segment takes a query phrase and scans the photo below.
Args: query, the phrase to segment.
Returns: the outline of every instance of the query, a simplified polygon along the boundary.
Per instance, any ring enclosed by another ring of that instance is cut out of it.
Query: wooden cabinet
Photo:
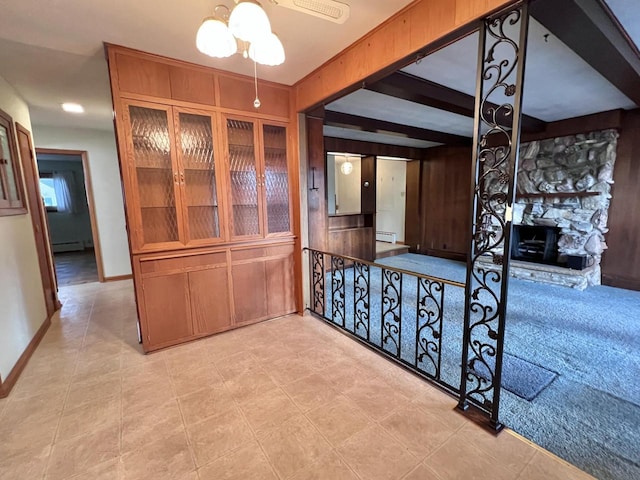
[[[261,238],[274,235],[291,234],[289,179],[287,156],[287,131],[286,126],[263,121],[236,117],[226,117],[226,141],[229,164],[229,176],[232,234],[232,238],[253,237]]]
[[[246,78],[108,45],[109,66],[116,119],[116,126],[141,333],[145,351],[150,351],[295,311],[296,285],[294,275],[295,251],[291,172],[298,174],[290,157],[288,124],[290,88],[273,84],[264,85],[268,94],[262,102],[273,106],[258,110],[244,110],[244,98]]]

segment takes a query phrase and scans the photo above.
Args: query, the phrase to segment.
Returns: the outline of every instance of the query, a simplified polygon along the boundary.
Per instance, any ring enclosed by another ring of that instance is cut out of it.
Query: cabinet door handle
[[[181,184],[185,185],[183,184],[185,183],[184,176],[184,172],[180,172],[180,180]]]
[[[174,181],[175,185],[179,185],[178,174],[177,172],[174,172]]]

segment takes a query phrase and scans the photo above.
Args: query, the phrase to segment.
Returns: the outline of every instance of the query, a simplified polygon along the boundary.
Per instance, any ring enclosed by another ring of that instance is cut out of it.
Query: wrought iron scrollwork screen
[[[462,335],[462,322],[464,298],[464,284],[331,253],[308,249],[311,286],[310,310],[331,325],[348,333],[355,338],[457,395],[460,377],[459,360],[459,351]],[[455,348],[443,349],[442,339],[445,332],[445,304],[458,304],[448,317],[448,338],[455,341]],[[443,354],[447,356],[450,368],[446,371],[442,368]]]
[[[461,380],[459,408],[466,409],[471,404],[490,416],[490,422],[495,429],[502,428],[498,416],[508,281],[511,223],[511,209],[514,199],[514,174],[517,170],[523,81],[528,21],[527,4],[523,2],[516,7],[485,20],[480,29],[475,125],[474,175],[472,237],[468,262],[465,301],[464,343],[462,357],[463,374]]]

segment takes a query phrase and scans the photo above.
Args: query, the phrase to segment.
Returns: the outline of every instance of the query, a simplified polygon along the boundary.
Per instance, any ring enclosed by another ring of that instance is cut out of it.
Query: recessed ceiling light
[[[84,108],[82,105],[75,103],[63,103],[62,105],[62,109],[67,112],[74,113],[84,113]]]

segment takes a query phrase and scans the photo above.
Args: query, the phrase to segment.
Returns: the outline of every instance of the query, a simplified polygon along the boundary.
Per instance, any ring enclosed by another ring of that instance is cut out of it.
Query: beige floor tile
[[[452,397],[438,390],[434,387],[429,387],[420,395],[416,396],[412,399],[412,403],[422,409],[438,417],[439,420],[453,428],[460,428],[468,422],[460,410],[457,409],[457,401]]]
[[[194,424],[213,416],[222,415],[234,409],[234,401],[224,385],[219,385],[212,387],[206,387],[200,390],[178,398],[185,424],[188,425]]]
[[[361,478],[369,480],[391,480],[400,479],[418,465],[419,459],[414,456],[402,445],[392,437],[378,425],[372,425],[349,439],[336,450],[347,463]]]
[[[313,374],[297,381],[283,386],[283,388],[291,397],[302,411],[307,411],[330,403],[335,400],[339,393],[331,387],[331,383],[322,376],[317,374]]]
[[[344,392],[354,386],[361,379],[371,376],[370,372],[368,372],[361,367],[358,362],[348,357],[341,357],[337,363],[327,368],[321,369],[317,373],[323,376],[328,381],[329,381],[334,389],[340,392]]]
[[[200,480],[277,480],[277,476],[265,456],[264,453],[257,442],[254,441],[249,444],[212,462],[198,471]]]
[[[121,450],[123,454],[141,448],[152,439],[164,438],[184,430],[182,418],[176,399],[172,399],[157,407],[140,412],[136,412],[132,414],[123,415],[122,422],[122,441]]]
[[[4,400],[5,407],[0,415],[0,433],[5,431],[12,430],[20,424],[27,423],[35,423],[53,416],[59,415],[63,409],[66,392],[60,391],[52,395],[45,394],[24,398],[15,398],[11,395],[11,400]]]
[[[332,448],[304,416],[296,416],[271,433],[259,439],[261,445],[271,463],[280,477],[286,479],[292,476],[316,462],[327,452]]]
[[[224,381],[213,364],[209,363],[203,365],[195,364],[190,367],[179,372],[174,371],[171,375],[171,380],[177,396],[185,395],[201,389],[205,386],[223,388]]]
[[[229,381],[251,372],[262,371],[261,366],[262,362],[252,355],[245,352],[241,352],[215,361],[214,363],[218,371],[225,381]]]
[[[232,451],[241,447],[253,439],[253,435],[247,423],[239,410],[235,409],[223,414],[209,418],[197,424],[187,426],[188,436],[195,455],[197,466],[203,466]]]
[[[278,387],[272,379],[266,372],[255,370],[246,373],[230,380],[225,383],[230,393],[235,400],[239,402],[243,402],[248,400],[253,397],[261,395]]]
[[[427,458],[424,463],[444,480],[457,480],[463,478],[473,478],[479,480],[513,480],[517,475],[475,446],[468,441],[465,436],[458,432]]]
[[[308,467],[294,476],[292,480],[358,480],[357,476],[335,452],[332,451],[320,458],[318,462]]]
[[[56,436],[56,442],[64,441],[80,435],[85,435],[108,427],[119,426],[120,422],[121,406],[121,398],[118,396],[108,396],[87,403],[71,409],[66,408],[61,417]]]
[[[60,416],[56,414],[33,421],[25,422],[20,423],[0,432],[0,458],[4,463],[14,458],[17,463],[21,463],[32,454],[38,455],[53,442]]]
[[[69,477],[69,480],[120,480],[122,477],[122,470],[119,458],[116,458],[97,465],[83,473]]]
[[[432,470],[424,464],[420,464],[406,476],[401,480],[440,480],[440,477]]]
[[[264,364],[263,368],[278,385],[286,385],[301,379],[316,372],[316,369],[308,364],[301,362],[299,357],[294,356],[294,358],[285,356],[274,361]]]
[[[124,365],[120,372],[123,393],[133,390],[138,390],[145,387],[161,385],[167,387],[170,385],[170,377],[163,357],[155,355],[146,355],[149,361],[142,363],[138,363],[134,365]]]
[[[240,405],[240,407],[252,428],[257,435],[263,435],[282,425],[287,420],[301,413],[300,409],[296,405],[284,391],[280,387],[267,392],[262,395],[250,398],[245,402]]]
[[[350,437],[359,432],[371,424],[371,420],[347,397],[341,396],[335,399],[330,405],[326,405],[315,409],[307,413],[306,415],[316,427],[327,439],[333,446],[338,446]]]
[[[118,426],[95,431],[89,434],[73,438],[69,440],[56,443],[53,447],[46,475],[47,480],[65,479],[73,475],[85,472],[98,464],[119,457],[120,430]]]
[[[530,463],[524,469],[518,478],[522,480],[584,480],[593,479],[593,477],[571,465],[544,451],[537,451]]]
[[[51,447],[48,445],[39,449],[29,450],[20,455],[9,457],[0,457],[0,477],[3,480],[15,480],[42,479],[47,465]]]
[[[345,391],[345,395],[349,397],[360,409],[375,420],[379,420],[387,416],[394,411],[399,409],[406,405],[410,401],[405,397],[398,393],[391,387],[382,383],[376,377],[367,379],[358,379],[357,383],[351,388]]]
[[[133,452],[121,456],[123,480],[174,480],[192,478],[195,467],[184,431],[149,443],[143,447]]]
[[[168,380],[155,383],[145,383],[138,389],[132,388],[122,392],[122,403],[123,415],[131,415],[137,412],[141,414],[150,409],[156,408],[170,400],[176,398],[173,389]]]
[[[458,435],[465,438],[467,441],[475,445],[487,455],[491,456],[502,465],[508,468],[515,473],[520,473],[533,457],[537,450],[531,443],[514,434],[508,430],[503,431],[497,436],[478,425],[472,422],[467,422]]]
[[[83,357],[79,357],[76,369],[74,373],[73,380],[75,382],[86,380],[108,374],[118,372],[121,368],[121,357],[119,353],[117,355],[113,355],[103,358],[99,358],[84,362]]]
[[[204,350],[210,361],[218,362],[239,352],[248,350],[249,346],[233,335],[234,331],[231,331],[210,337],[202,342]]]
[[[112,373],[78,382],[73,382],[70,386],[65,406],[65,408],[75,408],[83,404],[98,400],[110,396],[121,396],[121,382],[119,373]]]
[[[456,429],[450,427],[443,423],[436,417],[414,406],[411,405],[393,413],[388,417],[381,421],[380,424],[384,429],[401,442],[411,453],[420,458],[423,458],[441,445],[456,432]]]

